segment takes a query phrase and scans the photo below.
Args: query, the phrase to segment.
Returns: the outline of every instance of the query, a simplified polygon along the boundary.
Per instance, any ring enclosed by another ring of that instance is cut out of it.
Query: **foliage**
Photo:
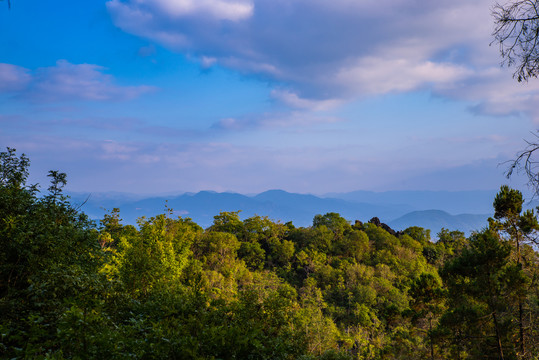
[[[61,192],[67,177],[58,171],[50,172],[51,184],[47,193],[40,197],[36,186],[27,185],[29,160],[11,149],[0,154],[0,358],[145,359],[417,359],[478,358],[531,359],[539,350],[539,324],[533,320],[539,318],[539,257],[530,240],[535,236],[537,221],[534,211],[521,212],[522,196],[518,191],[503,187],[494,202],[495,218],[490,220],[489,228],[467,239],[462,232],[441,230],[437,244],[431,241],[429,231],[415,226],[398,233],[378,221],[351,224],[337,213],[314,216],[312,227],[297,227],[256,216],[241,221],[238,212],[224,212],[215,216],[213,225],[204,230],[188,218],[172,218],[170,213],[139,219],[137,227],[122,224],[119,208],[104,216],[98,227],[71,205]]]
[[[14,150],[8,148],[7,152],[0,153],[0,305],[2,338],[0,347],[11,357],[35,357],[46,356],[58,342],[58,329],[63,315],[76,302],[83,310],[98,304],[96,289],[103,287],[98,270],[103,258],[98,242],[98,233],[86,216],[73,208],[60,191],[65,183],[65,174],[54,171],[50,171],[51,186],[47,195],[39,199],[36,185],[26,185],[29,161],[24,155],[17,157]]]

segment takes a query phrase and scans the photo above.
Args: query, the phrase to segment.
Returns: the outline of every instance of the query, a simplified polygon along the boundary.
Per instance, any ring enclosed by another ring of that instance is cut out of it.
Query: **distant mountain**
[[[101,218],[106,211],[110,211],[114,208],[120,208],[120,213],[124,223],[129,224],[136,224],[136,220],[142,216],[154,216],[165,212],[167,208],[172,209],[177,216],[190,217],[200,225],[204,227],[210,226],[213,220],[213,216],[218,215],[222,211],[230,211],[245,210],[246,213],[252,214],[257,213],[264,214],[265,207],[259,202],[241,194],[229,193],[219,193],[207,191],[203,191],[195,194],[184,194],[179,196],[165,197],[152,197],[141,199],[131,200],[105,197],[91,194],[87,202],[83,205],[82,210],[92,218],[97,219]],[[71,198],[79,201],[83,198],[79,195]]]
[[[412,210],[420,210],[439,209],[453,214],[466,213],[472,213],[479,214],[492,212],[492,206],[494,198],[498,190],[482,190],[478,191],[390,191],[384,192],[358,191],[343,193],[329,193],[324,197],[341,199],[352,202],[362,202],[383,205],[405,204],[414,208]]]
[[[439,231],[443,228],[450,230],[458,230],[470,234],[472,231],[479,230],[487,226],[487,218],[492,215],[485,214],[482,215],[470,214],[450,215],[449,213],[439,210],[424,210],[411,212],[403,216],[389,222],[388,225],[395,230],[403,230],[411,226],[417,226],[429,229],[431,229],[431,237],[434,238]]]
[[[138,199],[127,196],[100,194],[71,194],[74,204],[82,204],[82,210],[94,219],[101,219],[106,211],[110,211],[114,208],[120,208],[124,223],[135,224],[138,217],[145,216],[152,216],[165,212],[165,205],[174,210],[175,214],[191,218],[200,225],[204,227],[210,226],[213,221],[213,217],[223,211],[236,211],[241,210],[240,216],[244,219],[255,215],[266,216],[274,220],[283,222],[292,221],[297,226],[311,226],[314,215],[335,212],[352,221],[357,220],[366,221],[375,216],[385,222],[409,212],[413,209],[406,205],[393,205],[389,206],[364,203],[354,203],[339,199],[321,198],[313,195],[309,195],[289,193],[281,190],[272,190],[252,196],[247,196],[235,193],[220,193],[204,191],[194,194],[186,194],[170,197],[153,197],[142,199]]]
[[[485,202],[486,194],[474,194],[470,192],[391,192],[383,193],[359,192],[340,194],[342,198],[320,197],[314,195],[290,193],[282,190],[272,190],[251,196],[227,192],[221,193],[206,191],[166,197],[164,196],[141,198],[133,195],[114,193],[80,194],[71,194],[73,203],[94,219],[101,219],[106,211],[110,211],[114,208],[120,208],[120,214],[124,224],[136,224],[137,217],[152,216],[165,212],[167,207],[173,210],[175,214],[184,217],[189,217],[203,227],[207,227],[212,224],[214,216],[223,211],[236,211],[241,210],[240,217],[244,219],[255,215],[266,216],[275,221],[287,222],[291,221],[297,226],[311,226],[314,215],[336,212],[350,221],[360,220],[364,222],[375,216],[398,231],[410,226],[419,226],[432,229],[433,236],[443,227],[453,230],[457,229],[467,233],[485,226],[488,215],[450,215],[450,208],[459,208],[452,199],[465,201],[473,209],[484,209],[485,205],[474,205],[472,200]],[[429,210],[421,208],[431,203],[439,204],[438,210]],[[488,201],[491,206],[494,195]],[[490,210],[476,213],[487,214]]]
[[[342,216],[352,221],[357,219],[364,221],[368,220],[375,216],[379,217],[380,219],[387,220],[400,216],[412,210],[412,208],[406,205],[394,205],[388,206],[362,202],[351,202],[340,199],[323,198],[312,195],[289,193],[282,190],[270,190],[254,196],[253,198],[272,205],[279,219],[294,219],[304,226],[311,225],[314,215],[319,214],[324,214],[330,212],[337,212]]]

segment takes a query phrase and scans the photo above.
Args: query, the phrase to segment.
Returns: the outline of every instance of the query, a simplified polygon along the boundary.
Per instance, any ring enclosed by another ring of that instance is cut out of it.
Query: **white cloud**
[[[200,60],[201,65],[203,69],[208,69],[212,67],[217,61],[217,59],[212,57],[202,56]]]
[[[106,68],[92,64],[72,64],[64,60],[58,60],[55,66],[39,68],[34,71],[10,64],[0,64],[0,92],[10,93],[24,99],[40,102],[50,102],[76,100],[105,101],[112,100],[127,100],[135,98],[141,95],[156,90],[150,86],[123,86],[115,84],[115,80],[112,76],[105,73]]]
[[[420,89],[421,87],[430,86],[437,88],[453,87],[455,83],[471,75],[472,71],[462,66],[448,63],[436,63],[431,61],[417,62],[413,62],[407,59],[391,59],[370,57],[366,57],[359,60],[357,64],[352,67],[341,69],[335,78],[336,82],[363,94],[382,94],[392,92],[403,92]]]
[[[246,115],[240,118],[224,118],[213,124],[212,129],[217,130],[232,130],[236,131],[241,130],[251,130],[257,128],[272,129],[279,128],[302,127],[308,125],[334,123],[343,121],[343,119],[333,116],[326,116],[310,111],[293,111],[285,113],[268,113],[257,115]]]
[[[520,106],[527,115],[535,112],[529,102],[537,100],[537,88],[529,85],[527,90],[518,89],[506,79],[509,71],[499,69],[499,55],[495,47],[488,47],[492,39],[493,20],[490,13],[492,0],[441,0],[432,2],[417,0],[380,0],[374,1],[328,0],[198,0],[109,0],[107,6],[115,24],[125,31],[162,44],[175,51],[184,52],[198,58],[204,68],[216,64],[238,71],[243,74],[260,77],[278,85],[272,97],[293,108],[323,110],[362,96],[421,90],[431,91],[441,96],[475,102],[477,112],[512,113]]]
[[[31,75],[29,74],[29,70],[19,66],[4,63],[0,63],[0,92],[10,92],[19,91],[25,88],[31,79]]]
[[[241,20],[250,17],[253,11],[253,5],[250,1],[210,0],[153,0],[149,1],[145,0],[137,0],[138,5],[147,4],[151,6],[152,4],[156,6],[162,11],[167,13],[175,17],[183,17],[199,13],[202,13],[220,20]]]
[[[151,2],[146,0],[111,0],[106,4],[116,25],[126,31],[156,41],[177,51],[187,52],[199,57],[203,66],[208,66],[208,60],[250,75],[256,75],[288,84],[298,99],[331,99],[364,93],[373,94],[396,91],[408,91],[420,88],[445,86],[471,74],[477,65],[483,65],[491,36],[490,1],[444,0],[433,2],[383,0],[379,1],[323,0],[261,0],[243,1],[205,0],[160,0]],[[282,96],[284,102],[295,106],[300,103],[289,96]],[[489,64],[498,63],[498,56],[494,54]]]
[[[72,64],[64,60],[59,60],[54,67],[39,68],[36,72],[36,76],[31,89],[28,95],[32,98],[41,101],[74,100],[92,100],[96,101],[111,100],[126,100],[136,98],[142,94],[152,90],[152,88],[147,86],[121,86],[114,84],[113,77],[104,73],[105,68],[97,65],[89,64]]]
[[[327,110],[336,107],[342,103],[342,100],[338,99],[327,99],[317,100],[302,98],[295,93],[288,90],[276,89],[271,92],[271,96],[276,99],[293,108],[316,110]]]
[[[460,86],[449,88],[443,88],[437,89],[437,93],[443,96],[473,102],[476,104],[472,109],[475,113],[482,114],[499,116],[514,115],[526,115],[537,124],[539,124],[539,108],[536,106],[539,102],[539,81],[531,81],[528,83],[518,83],[507,70],[499,67],[491,67],[484,70],[475,72],[462,81]]]
[[[131,160],[132,155],[138,150],[135,146],[128,144],[123,144],[116,141],[110,140],[105,140],[101,145],[102,153],[101,157],[104,159],[114,159],[126,161]]]
[[[215,129],[230,130],[240,130],[249,127],[250,123],[240,121],[234,118],[225,118],[221,119],[213,125],[214,130]]]

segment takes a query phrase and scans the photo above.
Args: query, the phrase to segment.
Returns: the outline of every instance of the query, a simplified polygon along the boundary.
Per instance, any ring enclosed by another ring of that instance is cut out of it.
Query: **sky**
[[[489,0],[182,0],[34,1],[12,0],[10,10],[6,1],[0,1],[0,146],[15,148],[31,158],[31,180],[46,186],[48,169],[68,173],[68,190],[84,192],[128,192],[138,194],[170,194],[205,190],[256,193],[271,189],[318,194],[364,190],[492,190],[504,184],[522,188],[523,179],[506,179],[507,162],[525,147],[524,139],[533,139],[539,123],[539,79],[519,84],[512,76],[513,69],[502,67],[498,46],[492,43],[493,20],[491,10],[495,3]]]

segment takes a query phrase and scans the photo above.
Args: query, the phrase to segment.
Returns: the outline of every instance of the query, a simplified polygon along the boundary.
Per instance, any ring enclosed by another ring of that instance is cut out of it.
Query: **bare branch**
[[[534,190],[534,197],[539,197],[539,159],[536,158],[539,148],[539,134],[534,132],[535,141],[530,141],[526,140],[527,146],[524,150],[518,153],[516,159],[510,162],[509,168],[506,173],[507,178],[511,177],[516,170],[519,173],[524,173],[528,179],[528,186]]]
[[[539,76],[539,48],[538,44],[539,30],[539,0],[518,0],[504,5],[496,4],[491,11],[495,21],[494,39],[491,44],[495,42],[499,44],[502,61],[502,65],[511,66],[517,66],[513,76],[520,82],[526,81],[530,78]]]

